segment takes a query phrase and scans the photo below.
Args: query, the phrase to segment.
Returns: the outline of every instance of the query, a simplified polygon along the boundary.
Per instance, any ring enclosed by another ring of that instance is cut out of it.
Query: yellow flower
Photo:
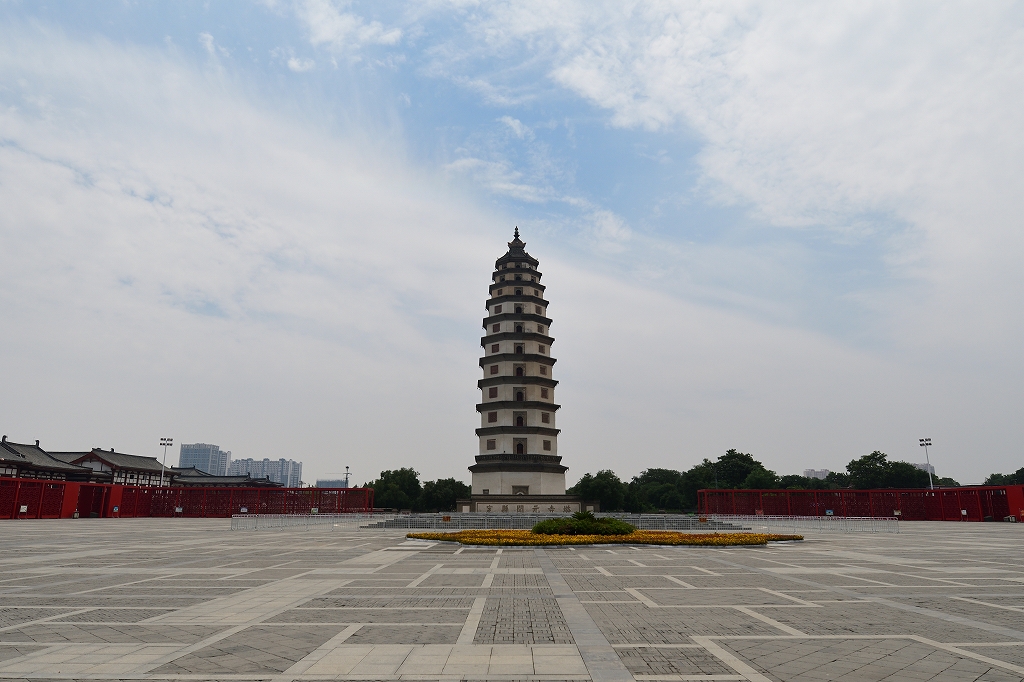
[[[803,540],[803,536],[749,533],[720,533],[698,534],[669,531],[635,531],[627,535],[545,535],[535,534],[528,530],[465,530],[454,532],[438,532],[408,533],[407,538],[443,541],[453,541],[468,545],[534,546],[555,545],[624,544],[712,546],[763,545],[771,541]]]

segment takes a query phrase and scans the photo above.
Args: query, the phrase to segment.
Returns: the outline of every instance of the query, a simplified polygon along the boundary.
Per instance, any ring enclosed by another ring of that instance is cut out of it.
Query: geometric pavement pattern
[[[405,539],[404,532],[337,528],[231,531],[226,519],[81,519],[3,522],[0,544],[0,680],[471,680],[853,680],[1024,680],[1024,526],[999,523],[903,523],[899,535],[805,533],[805,542],[729,548],[599,546],[570,548],[474,548]]]

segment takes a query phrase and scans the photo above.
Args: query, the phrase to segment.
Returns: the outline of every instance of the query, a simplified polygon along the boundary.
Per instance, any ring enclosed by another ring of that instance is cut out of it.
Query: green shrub
[[[576,512],[572,517],[546,520],[538,523],[531,529],[534,534],[556,535],[627,535],[636,530],[634,526],[617,519],[609,518],[596,518],[591,511]]]

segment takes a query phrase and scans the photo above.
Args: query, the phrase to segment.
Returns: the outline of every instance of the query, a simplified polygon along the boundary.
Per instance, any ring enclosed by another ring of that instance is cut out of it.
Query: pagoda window
[[[488,398],[493,399],[493,398],[497,398],[498,394],[498,388],[496,387],[490,387],[488,391]]]
[[[494,365],[490,366],[490,375],[494,375],[498,374],[498,365]]]
[[[518,305],[514,307],[514,312],[519,314],[523,313],[523,306],[519,305]],[[500,309],[500,306],[497,307]]]
[[[540,306],[534,306],[535,308],[535,313],[539,315],[543,314]]]
[[[492,333],[498,333],[500,330],[500,324],[494,324],[492,327]]]
[[[489,412],[487,416],[487,419],[489,423],[496,423],[497,421],[497,412]]]
[[[533,282],[537,282],[536,277],[531,276],[531,281]]]
[[[502,305],[496,305],[494,308],[494,314],[500,314],[502,311]]]
[[[494,295],[497,296],[501,296],[503,293],[503,289],[496,289]]]
[[[522,281],[522,275],[520,274],[516,274],[514,278],[517,281]]]
[[[500,344],[492,344],[491,348],[491,352],[494,353],[498,353],[500,348]]]
[[[520,388],[516,390],[516,395],[515,393],[516,399],[515,397],[516,401],[525,401],[525,390]]]
[[[515,324],[515,332],[518,333],[522,333],[523,331],[523,327],[521,324],[517,324],[516,326]]]
[[[541,419],[542,423],[550,423],[550,413],[546,412],[542,412],[541,417]]]
[[[516,454],[525,454],[525,445],[521,442],[517,443],[516,444]]]
[[[520,366],[517,366],[515,370],[515,375],[518,376],[523,376],[525,375],[525,371],[524,367]]]
[[[505,276],[504,275],[500,276],[500,281],[505,281]]]
[[[538,347],[538,351],[541,355],[546,353],[546,346],[544,345],[539,345]]]
[[[534,296],[538,296],[539,298],[540,294],[539,291],[536,289],[534,289],[533,292],[534,292]]]
[[[551,441],[549,440],[544,440],[543,443],[543,449],[546,451],[551,451]]]
[[[547,366],[545,365],[540,365],[539,368],[540,374],[546,376],[547,374]]]
[[[514,295],[519,296],[523,295],[523,289],[519,288],[516,288],[514,291]]]
[[[538,333],[543,334],[545,333],[545,327],[542,325],[538,325]]]
[[[549,389],[547,388],[541,388],[541,397],[545,399],[549,397]]]
[[[490,439],[486,440],[486,449],[489,450],[495,450],[496,448],[496,440],[494,439]]]
[[[521,344],[517,344],[515,347],[515,353],[518,354],[522,354],[525,352],[524,347],[525,346]]]
[[[525,427],[527,420],[525,413],[515,413],[515,425],[518,427]]]

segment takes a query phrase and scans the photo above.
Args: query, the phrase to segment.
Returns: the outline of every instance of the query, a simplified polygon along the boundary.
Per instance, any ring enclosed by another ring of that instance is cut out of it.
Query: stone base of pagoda
[[[568,514],[580,511],[600,511],[598,501],[586,501],[579,497],[568,495],[472,495],[470,499],[457,500],[456,511],[464,513],[533,514]]]

